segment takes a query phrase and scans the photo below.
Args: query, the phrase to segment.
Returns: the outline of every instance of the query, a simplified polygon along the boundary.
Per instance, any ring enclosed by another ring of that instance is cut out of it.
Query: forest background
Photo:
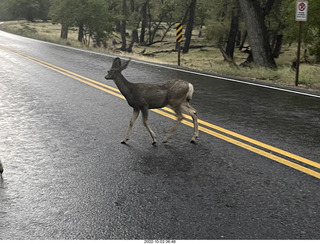
[[[184,24],[181,61],[182,66],[223,75],[236,76],[270,82],[293,87],[295,80],[296,57],[299,23],[295,21],[296,0],[290,0],[141,0],[0,0],[0,21],[6,21],[0,25],[0,29],[22,35],[38,39],[130,57],[169,64],[177,65],[177,52],[175,38],[175,26],[178,22]],[[302,23],[302,53],[300,71],[299,85],[305,88],[320,90],[320,0],[309,0],[308,18],[307,22]]]

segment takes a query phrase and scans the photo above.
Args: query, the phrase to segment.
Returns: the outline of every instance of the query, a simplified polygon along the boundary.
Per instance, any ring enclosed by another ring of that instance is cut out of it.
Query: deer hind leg
[[[139,109],[134,109],[133,112],[133,114],[130,120],[129,128],[127,133],[125,137],[121,143],[124,144],[130,139],[130,135],[132,130],[132,128],[135,122],[139,115],[140,111]]]
[[[199,136],[198,123],[197,110],[192,107],[191,107],[189,103],[187,103],[182,105],[182,109],[183,111],[191,116],[193,120],[194,128],[194,132],[191,141],[191,143],[194,143],[195,141]]]
[[[155,134],[149,126],[147,122],[148,118],[148,110],[149,109],[145,108],[140,111],[142,111],[143,119],[143,124],[147,129],[151,136],[153,141],[152,144],[153,145],[157,144],[156,143],[156,136]]]
[[[177,129],[184,117],[183,116],[180,108],[174,108],[175,114],[176,112],[177,120],[174,125],[170,131],[165,137],[163,141],[163,143],[165,143],[171,138],[173,134]]]

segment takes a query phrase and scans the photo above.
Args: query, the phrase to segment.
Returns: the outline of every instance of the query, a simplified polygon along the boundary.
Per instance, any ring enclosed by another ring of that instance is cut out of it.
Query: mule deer
[[[194,90],[193,85],[187,81],[179,80],[173,80],[163,83],[145,84],[147,83],[131,83],[120,73],[125,69],[126,69],[131,59],[122,63],[120,58],[115,58],[111,67],[104,79],[113,80],[131,107],[133,107],[133,114],[130,122],[128,131],[125,137],[121,143],[125,144],[129,140],[133,125],[141,110],[143,118],[143,123],[152,137],[153,145],[156,144],[156,136],[147,123],[148,117],[148,109],[161,108],[170,105],[176,113],[177,120],[171,130],[165,137],[163,142],[167,142],[175,131],[183,119],[182,111],[188,114],[192,117],[194,126],[194,131],[191,142],[194,143],[199,134],[198,130],[197,111],[189,105],[189,101],[191,100]]]

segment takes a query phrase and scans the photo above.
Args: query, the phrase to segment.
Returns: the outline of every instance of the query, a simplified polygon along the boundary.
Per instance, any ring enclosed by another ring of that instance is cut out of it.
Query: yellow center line
[[[199,126],[199,130],[205,133],[213,136],[233,144],[282,164],[310,175],[320,179],[320,173],[318,172],[295,163],[281,157],[252,146],[243,142],[245,141],[257,146],[279,154],[284,156],[314,167],[320,169],[320,164],[318,163],[302,157],[283,150],[264,143],[242,135],[232,131],[223,128],[199,119],[198,123],[207,127]],[[35,62],[43,66],[55,71],[86,84],[120,98],[125,99],[118,89],[113,87],[91,79],[70,71],[46,62],[30,56],[20,52],[3,47],[8,50]],[[176,120],[173,110],[167,107],[160,109],[152,109],[152,111],[171,119]],[[193,127],[193,123],[184,119],[182,123],[188,126]],[[234,137],[232,138],[209,129],[210,128],[228,135]],[[183,114],[187,119],[192,120],[190,116]],[[233,138],[238,138],[242,141],[240,141]]]
[[[258,146],[285,156],[296,160],[320,169],[320,164],[310,160],[302,157],[280,149],[274,147],[259,141],[253,139],[242,135],[237,133],[223,128],[199,119],[198,121],[199,123],[211,128],[232,136]],[[167,108],[163,108],[163,109],[172,113],[174,113],[175,112],[171,109],[166,107]],[[187,115],[183,115],[186,117],[191,120],[192,118]]]

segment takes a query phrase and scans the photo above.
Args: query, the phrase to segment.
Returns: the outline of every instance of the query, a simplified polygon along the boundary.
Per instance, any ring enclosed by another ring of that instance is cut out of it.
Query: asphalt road
[[[0,239],[228,239],[320,239],[320,171],[319,167],[320,145],[320,94],[307,95],[241,83],[204,74],[200,75],[170,67],[162,67],[133,60],[123,73],[131,82],[157,82],[175,78],[184,79],[193,83],[196,91],[190,104],[198,110],[200,121],[200,138],[196,144],[189,143],[193,129],[187,124],[181,125],[171,141],[165,144],[151,145],[152,140],[139,119],[134,126],[131,140],[125,145],[119,144],[126,133],[132,110],[113,88],[115,83],[103,79],[111,64],[113,57],[32,40],[0,32],[0,157],[5,169],[0,182]],[[174,123],[167,110],[158,110],[149,114],[149,124],[160,140]]]

